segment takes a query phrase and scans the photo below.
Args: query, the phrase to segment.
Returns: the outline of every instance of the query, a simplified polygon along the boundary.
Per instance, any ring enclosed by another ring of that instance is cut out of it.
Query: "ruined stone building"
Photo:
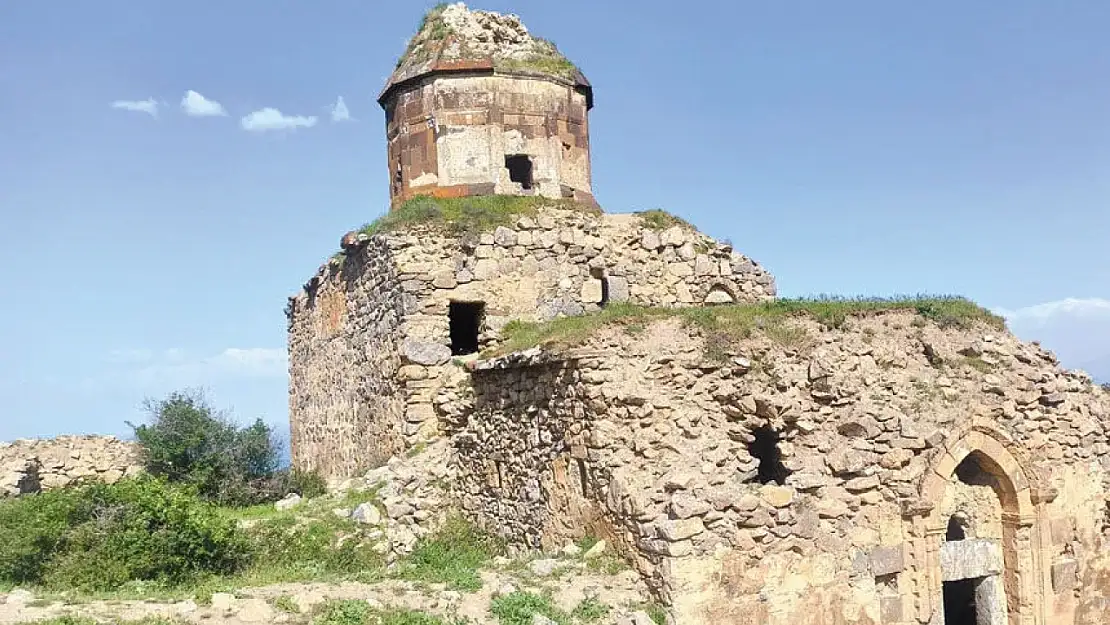
[[[590,83],[549,44],[533,38],[516,18],[449,6],[429,14],[384,92],[394,215],[415,195],[453,197],[536,194],[519,214],[486,229],[459,231],[438,218],[408,219],[343,237],[343,248],[289,301],[290,408],[294,464],[339,479],[364,471],[382,458],[416,452],[425,441],[447,438],[453,453],[451,492],[459,507],[479,523],[522,546],[552,549],[587,533],[605,538],[643,575],[681,625],[1092,625],[1110,622],[1109,395],[1081,372],[1063,370],[1050,352],[1012,337],[999,319],[963,300],[920,301],[817,307],[778,305],[773,277],[755,261],[679,221],[653,214],[605,214],[592,201],[586,116],[592,102]],[[525,323],[581,318],[580,325],[532,325],[538,346],[507,344]]]

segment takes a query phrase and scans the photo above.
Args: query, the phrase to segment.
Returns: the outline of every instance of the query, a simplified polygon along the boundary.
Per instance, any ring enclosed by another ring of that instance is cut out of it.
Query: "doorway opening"
[[[533,187],[533,165],[529,156],[525,155],[509,155],[505,157],[505,166],[508,170],[510,175],[510,180],[521,185],[522,189],[530,191]]]
[[[945,620],[945,625],[989,625],[989,623],[980,623],[976,602],[976,592],[980,579],[963,579],[963,580],[943,582],[943,596]]]
[[[459,356],[477,353],[479,349],[479,341],[480,331],[484,314],[484,302],[450,302],[449,311],[449,318],[451,349],[452,355]]]

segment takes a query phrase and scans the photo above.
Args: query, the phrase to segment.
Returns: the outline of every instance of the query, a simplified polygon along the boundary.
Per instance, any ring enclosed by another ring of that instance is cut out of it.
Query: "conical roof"
[[[418,31],[410,40],[394,71],[379,97],[379,103],[384,104],[394,89],[429,74],[438,73],[488,71],[499,74],[540,76],[570,85],[586,94],[589,108],[593,103],[592,87],[580,70],[560,52],[552,42],[532,35],[516,15],[468,9],[463,2],[452,4],[441,4],[426,14]]]

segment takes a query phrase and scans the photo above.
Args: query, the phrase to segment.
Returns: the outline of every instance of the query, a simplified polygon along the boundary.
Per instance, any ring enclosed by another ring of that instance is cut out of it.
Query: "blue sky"
[[[877,0],[768,2],[491,1],[473,7],[519,13],[534,33],[551,38],[582,67],[597,89],[592,124],[595,195],[613,212],[661,207],[681,215],[771,268],[783,295],[960,293],[1007,314],[1019,336],[1042,339],[1069,364],[1110,380],[1110,42],[1105,36],[1110,4],[1101,0],[895,3]],[[187,386],[204,386],[215,404],[245,420],[260,416],[285,428],[285,301],[334,250],[342,233],[383,213],[387,195],[382,113],[374,99],[428,3],[351,0],[154,3],[100,0],[94,3],[6,2],[0,10],[0,248],[6,296],[0,311],[0,439],[77,432],[128,433],[124,420],[141,418],[141,400]],[[340,96],[350,119],[332,120]]]

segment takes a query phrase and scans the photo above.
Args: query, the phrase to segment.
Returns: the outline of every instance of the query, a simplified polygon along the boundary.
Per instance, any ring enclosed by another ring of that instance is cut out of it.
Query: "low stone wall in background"
[[[113,483],[126,476],[134,475],[140,471],[139,449],[136,443],[111,436],[83,435],[66,435],[50,439],[22,439],[11,442],[0,442],[0,497],[9,497],[67,486],[81,479],[90,479]]]

